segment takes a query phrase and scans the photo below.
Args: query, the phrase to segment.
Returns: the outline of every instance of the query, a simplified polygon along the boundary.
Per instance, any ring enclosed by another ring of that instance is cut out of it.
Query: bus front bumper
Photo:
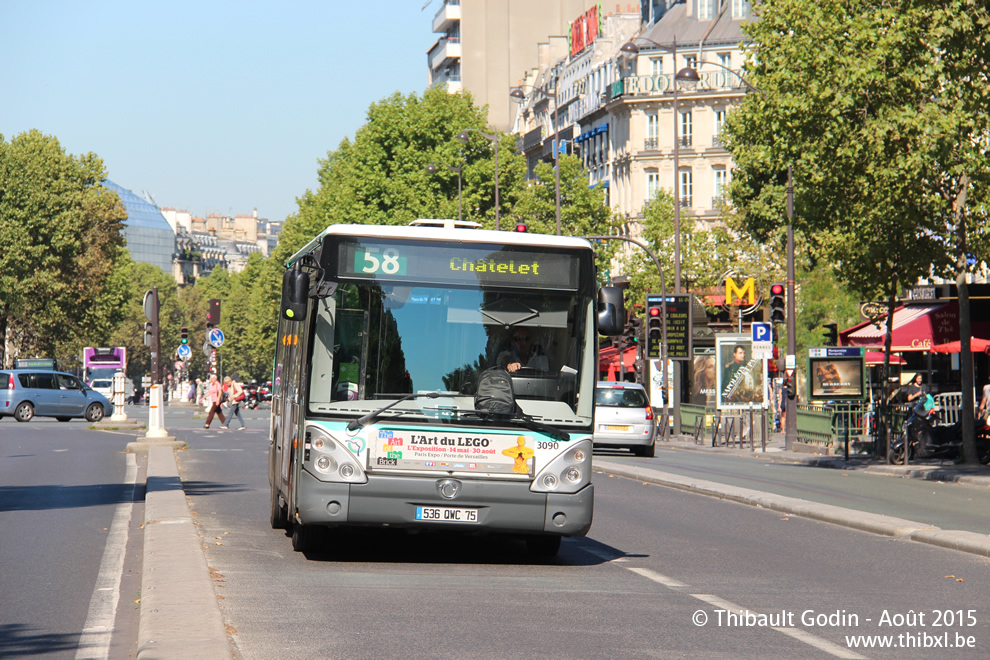
[[[299,491],[297,518],[303,524],[334,526],[384,526],[426,529],[526,534],[551,534],[565,536],[584,536],[590,528],[593,516],[594,485],[589,484],[575,494],[531,492],[529,482],[511,482],[465,479],[454,479],[461,485],[454,499],[441,498],[438,482],[446,480],[432,477],[370,476],[367,484],[328,483],[320,481],[303,469]],[[477,510],[477,522],[437,522],[417,520],[418,507],[452,507]]]

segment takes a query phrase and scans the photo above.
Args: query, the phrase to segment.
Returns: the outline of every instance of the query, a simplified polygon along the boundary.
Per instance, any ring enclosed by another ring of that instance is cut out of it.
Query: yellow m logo
[[[745,280],[742,287],[738,287],[733,278],[726,278],[725,282],[726,286],[725,301],[725,305],[737,305],[744,304],[748,293],[748,305],[755,305],[756,301],[755,282],[751,276]]]

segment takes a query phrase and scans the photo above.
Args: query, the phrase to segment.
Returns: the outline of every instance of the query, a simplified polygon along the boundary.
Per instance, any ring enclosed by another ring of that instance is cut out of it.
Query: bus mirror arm
[[[379,415],[396,405],[402,402],[410,399],[422,397],[429,398],[437,398],[441,396],[439,392],[429,392],[425,393],[415,393],[407,394],[397,399],[391,403],[381,408],[350,422],[346,428],[350,432],[366,426],[373,422]]]

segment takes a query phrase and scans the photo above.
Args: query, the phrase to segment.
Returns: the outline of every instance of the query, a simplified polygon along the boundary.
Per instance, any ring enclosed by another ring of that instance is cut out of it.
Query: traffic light
[[[180,328],[180,345],[188,345],[188,328],[184,326]]]
[[[786,318],[786,300],[785,295],[786,289],[784,284],[779,282],[771,285],[770,290],[770,319],[772,323],[783,323]]]
[[[526,223],[521,221],[517,221],[514,227],[514,231],[518,233],[524,233],[528,232],[528,228]]]
[[[643,321],[639,317],[633,316],[630,320],[630,327],[632,331],[632,342],[638,344],[642,335],[642,329]]]
[[[837,323],[831,323],[829,324],[823,324],[823,326],[826,330],[823,334],[823,339],[826,346],[836,346],[838,341],[837,330]]]
[[[785,378],[785,383],[787,398],[791,400],[795,399],[796,395],[796,387],[794,374],[797,372],[794,370],[787,370]]]
[[[148,346],[152,346],[153,338],[154,326],[152,322],[146,321],[144,328],[144,345]]]
[[[206,317],[206,323],[207,327],[218,327],[220,324],[220,315],[221,301],[218,299],[210,299],[208,302],[209,305]]]
[[[658,299],[654,301],[648,298],[646,306],[647,339],[646,356],[649,359],[659,359],[661,356],[662,332],[662,322],[661,309],[662,301]]]

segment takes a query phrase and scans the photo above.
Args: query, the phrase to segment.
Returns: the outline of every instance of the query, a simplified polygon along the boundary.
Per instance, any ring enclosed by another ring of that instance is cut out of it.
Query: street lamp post
[[[793,222],[794,213],[793,182],[793,166],[789,163],[787,170],[786,202],[788,223],[787,228],[786,324],[787,336],[787,353],[785,359],[785,374],[789,363],[796,371],[796,287]],[[791,405],[787,403],[788,409],[785,422],[785,450],[791,450],[796,439],[796,411],[791,409]],[[730,68],[717,62],[705,62],[701,64],[710,64],[723,69],[734,75],[750,90],[758,93],[765,98],[765,93]],[[690,69],[691,75],[686,75],[682,80],[696,84],[700,79],[695,69]],[[791,381],[792,387],[796,387],[796,378]]]
[[[690,82],[697,81],[697,72],[689,67],[685,67],[675,73],[672,79],[674,132],[674,165],[673,185],[674,191],[674,247],[675,271],[674,294],[681,293],[680,209],[679,154],[680,139],[678,135],[678,81]],[[674,37],[672,46],[666,46],[644,37],[637,37],[621,46],[620,51],[633,56],[638,55],[640,48],[636,45],[635,40],[645,41],[662,50],[672,54],[674,70],[677,66],[677,50],[676,37]]]
[[[554,153],[555,185],[556,223],[556,235],[561,235],[561,200],[560,195],[559,138],[558,108],[557,97],[557,92],[558,82],[555,78],[552,95],[544,89],[526,85],[515,88],[510,93],[510,97],[517,101],[523,101],[526,97],[521,87],[529,87],[535,92],[541,93],[544,97],[552,100],[554,107],[553,117],[554,131],[552,144]]]
[[[462,173],[463,165],[455,167],[454,166],[446,165],[447,169],[457,174],[458,178],[458,221],[462,221]],[[424,169],[431,174],[435,174],[438,170],[436,163],[431,163]],[[462,153],[462,162],[463,160],[463,151]]]
[[[673,175],[674,201],[674,294],[681,294],[681,276],[680,215],[681,209],[679,171],[679,151],[680,139],[678,135],[678,81],[692,82],[698,79],[696,71],[686,66],[677,72],[677,48],[675,35],[671,46],[666,46],[644,37],[638,37],[626,43],[620,48],[621,52],[635,56],[641,51],[635,43],[636,39],[647,42],[660,49],[672,54],[674,75],[671,82],[673,94],[674,152]],[[681,429],[680,410],[680,384],[681,380],[680,361],[676,361],[674,372],[675,387],[674,406],[674,432],[679,434]],[[663,303],[666,305],[666,296]]]
[[[668,415],[667,410],[670,402],[666,401],[667,391],[667,297],[664,272],[657,257],[643,242],[626,236],[587,236],[587,240],[622,240],[633,244],[639,247],[649,255],[658,271],[661,281],[661,293],[663,301],[661,313],[661,389],[663,400],[664,422],[662,426],[662,438],[665,442],[667,438],[667,423]],[[645,338],[649,344],[649,327],[644,325],[647,334]],[[619,357],[620,365],[624,363],[620,345],[620,352]]]
[[[495,208],[496,230],[500,230],[499,191],[498,160],[498,133],[488,134],[478,129],[470,128],[466,128],[457,134],[456,138],[465,145],[469,140],[468,131],[476,132],[493,143],[494,147],[495,171],[494,183],[495,195]]]

